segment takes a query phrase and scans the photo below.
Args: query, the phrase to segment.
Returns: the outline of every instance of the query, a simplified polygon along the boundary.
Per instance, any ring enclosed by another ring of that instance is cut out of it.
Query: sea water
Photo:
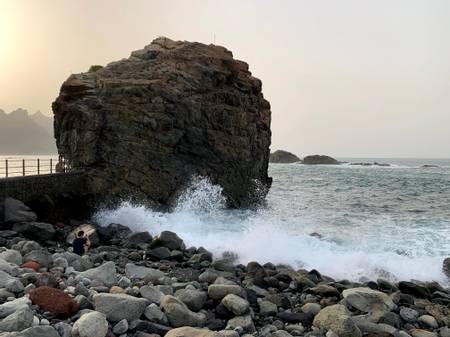
[[[155,234],[165,230],[174,231],[183,238],[188,246],[203,246],[219,257],[224,252],[235,252],[241,264],[253,261],[289,264],[295,268],[316,269],[326,275],[339,279],[359,280],[363,278],[375,279],[380,277],[395,280],[406,280],[437,281],[443,284],[448,284],[442,269],[443,259],[450,256],[450,160],[440,160],[346,159],[350,162],[384,162],[391,166],[323,165],[311,166],[299,164],[271,164],[269,172],[274,182],[267,197],[266,205],[255,210],[230,210],[225,208],[225,200],[221,193],[221,187],[210,184],[207,180],[193,177],[191,184],[180,197],[174,211],[167,213],[158,212],[125,201],[118,209],[98,211],[94,219],[101,224],[121,223],[137,231],[145,230]],[[423,165],[436,165],[439,167],[423,167]]]

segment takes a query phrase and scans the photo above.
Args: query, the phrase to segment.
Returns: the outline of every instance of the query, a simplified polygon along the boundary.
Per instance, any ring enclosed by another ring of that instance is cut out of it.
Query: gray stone
[[[419,317],[418,316],[418,321],[423,325],[430,328],[437,329],[439,326],[438,322],[436,320],[433,316],[427,315],[423,315]]]
[[[442,337],[450,337],[450,328],[448,327],[443,327],[439,329],[439,336]]]
[[[198,282],[204,283],[204,282],[209,284],[214,283],[214,282],[218,277],[219,275],[215,272],[211,270],[207,270],[200,274],[198,280],[200,281]]]
[[[16,279],[12,279],[8,281],[7,282],[5,286],[6,290],[16,294],[20,293],[24,291],[24,286],[20,280]]]
[[[221,337],[219,334],[208,329],[202,328],[184,327],[181,327],[170,330],[165,336],[166,337]]]
[[[93,311],[82,315],[73,325],[72,334],[73,337],[105,337],[108,331],[108,323],[105,317],[102,313]]]
[[[301,308],[302,311],[306,313],[310,313],[314,315],[316,315],[320,312],[321,308],[321,305],[317,303],[305,303]]]
[[[229,311],[233,313],[237,316],[240,316],[246,313],[249,309],[249,302],[238,296],[234,294],[228,294],[223,298],[221,302]]]
[[[313,325],[318,328],[326,330],[331,330],[340,337],[361,337],[361,331],[355,324],[351,318],[350,313],[345,306],[338,304],[336,305],[332,305],[324,308],[314,317]]]
[[[17,250],[23,255],[25,255],[30,252],[34,250],[41,250],[42,247],[36,242],[35,241],[31,241],[23,240],[25,241],[20,241],[16,244],[11,247],[13,250]]]
[[[213,284],[208,287],[208,296],[216,300],[219,300],[229,294],[234,294],[239,296],[243,294],[245,292],[244,291],[241,287],[237,285],[221,284]]]
[[[19,332],[14,332],[3,335],[4,334],[0,334],[0,337],[60,337],[56,330],[53,327],[49,326],[34,326]]]
[[[165,312],[170,323],[172,327],[177,327],[188,326],[201,327],[205,324],[206,320],[206,316],[202,313],[196,313],[191,311],[182,301],[175,297],[170,295],[166,295],[163,299],[161,305]]]
[[[113,330],[114,334],[120,335],[123,334],[128,331],[129,326],[127,321],[128,320],[124,319],[120,321],[113,327]]]
[[[117,322],[125,318],[129,322],[140,318],[144,312],[148,304],[147,299],[138,298],[124,294],[113,294],[101,293],[103,294],[98,294],[93,297],[94,305],[95,310],[105,314],[109,322]]]
[[[0,305],[0,318],[2,318],[6,317],[15,312],[24,308],[28,308],[31,303],[31,302],[28,297],[22,297],[9,302]]]
[[[190,310],[196,311],[196,312],[203,308],[204,305],[207,299],[207,294],[206,292],[195,289],[181,289],[177,291],[176,291],[174,296],[178,298],[188,306]]]
[[[155,238],[151,244],[151,248],[164,247],[166,247],[172,250],[180,250],[182,251],[186,249],[185,245],[183,241],[176,233],[169,231],[163,231]]]
[[[410,332],[411,336],[414,337],[438,337],[438,335],[436,333],[425,330],[419,329],[412,329]]]
[[[23,258],[24,262],[35,261],[39,263],[42,267],[48,267],[51,265],[52,261],[52,256],[49,252],[45,250],[40,249],[38,250],[33,250],[25,254]]]
[[[51,224],[46,223],[34,222],[20,222],[22,223],[17,223],[13,225],[13,230],[20,233],[26,237],[30,237],[38,241],[44,241],[52,239],[56,232],[54,228]]]
[[[140,280],[145,279],[150,281],[155,282],[159,279],[165,276],[165,274],[159,270],[152,268],[142,267],[144,266],[138,266],[131,263],[127,263],[125,267],[125,272],[127,277],[131,279],[138,279]]]
[[[160,304],[165,294],[161,292],[158,288],[154,286],[147,285],[142,287],[139,289],[141,296],[147,299],[152,303]]]
[[[166,325],[170,325],[166,316],[161,310],[158,305],[155,304],[155,303],[151,303],[145,310],[144,315],[149,321],[156,323]]]
[[[32,326],[34,316],[33,313],[29,307],[23,307],[8,316],[0,321],[0,332],[4,332],[21,331],[28,328]]]
[[[292,335],[286,331],[282,330],[278,330],[274,332],[269,336],[272,337],[292,337]]]
[[[93,280],[99,281],[105,285],[109,287],[113,286],[116,282],[116,267],[114,262],[109,261],[96,268],[94,268],[81,272],[77,275],[77,279],[86,278]]]
[[[363,312],[370,313],[368,312],[382,311],[384,312],[393,310],[396,307],[392,300],[389,296],[382,292],[378,291],[368,288],[361,287],[357,288],[348,289],[344,290],[342,294],[347,303],[353,307]]]
[[[8,249],[0,253],[0,259],[1,259],[7,262],[12,263],[16,265],[21,265],[23,261],[23,259],[22,255],[19,251],[10,249]]]
[[[3,202],[3,208],[4,222],[11,223],[23,222],[32,221],[36,221],[37,217],[35,213],[28,207],[22,202],[16,199],[10,198],[5,198]]]
[[[7,284],[11,281],[16,280],[16,279],[7,273],[4,273],[6,272],[0,270],[0,288],[5,288]]]
[[[399,312],[400,316],[404,321],[412,323],[416,322],[419,316],[419,313],[415,310],[410,308],[404,307],[402,307]]]
[[[60,337],[72,337],[72,326],[69,324],[63,322],[59,322],[54,325],[55,330],[58,332],[58,333]]]
[[[260,298],[259,297],[257,301],[259,306],[260,312],[260,314],[264,316],[272,316],[276,315],[278,311],[277,309],[277,305],[269,301]]]
[[[251,334],[255,332],[256,330],[252,319],[250,315],[247,315],[243,316],[237,316],[229,320],[227,324],[227,329],[235,329],[240,327],[241,328],[246,332]]]

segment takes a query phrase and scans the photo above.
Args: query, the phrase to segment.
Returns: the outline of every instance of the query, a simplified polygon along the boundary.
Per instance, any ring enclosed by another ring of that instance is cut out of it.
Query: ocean
[[[146,230],[155,235],[164,230],[175,231],[183,238],[188,246],[203,246],[218,256],[226,252],[236,253],[241,264],[252,261],[288,264],[295,268],[316,269],[323,274],[339,279],[361,280],[383,278],[393,280],[437,281],[443,284],[449,284],[442,270],[442,261],[450,255],[450,159],[376,159],[340,158],[349,162],[370,162],[387,163],[391,166],[322,165],[310,166],[299,164],[271,164],[269,171],[274,180],[265,205],[255,210],[234,210],[226,209],[220,186],[213,185],[203,178],[193,178],[191,184],[180,197],[172,213],[164,213],[126,202],[114,210],[100,210],[93,219],[103,225],[111,223],[121,223],[137,231]],[[438,167],[424,167],[424,165],[435,165]]]

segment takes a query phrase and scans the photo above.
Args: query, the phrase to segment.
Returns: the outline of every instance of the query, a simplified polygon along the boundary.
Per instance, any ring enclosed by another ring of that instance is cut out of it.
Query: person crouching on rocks
[[[78,233],[78,237],[74,239],[73,244],[73,252],[81,256],[82,255],[88,250],[91,244],[89,238],[85,235],[84,231],[79,231]]]

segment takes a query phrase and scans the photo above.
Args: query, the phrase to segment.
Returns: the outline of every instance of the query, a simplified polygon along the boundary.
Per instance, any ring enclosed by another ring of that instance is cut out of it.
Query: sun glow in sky
[[[51,103],[57,97],[61,84],[70,74],[85,71],[93,64],[104,64],[129,56],[132,50],[140,49],[160,35],[175,39],[213,43],[215,35],[217,43],[233,51],[234,56],[249,63],[251,72],[262,80],[264,94],[272,105],[272,150],[281,148],[292,151],[300,156],[316,153],[338,156],[393,157],[450,157],[450,0],[339,0],[272,0],[215,0],[130,0],[0,0],[0,109],[10,111],[18,107],[51,113]]]

